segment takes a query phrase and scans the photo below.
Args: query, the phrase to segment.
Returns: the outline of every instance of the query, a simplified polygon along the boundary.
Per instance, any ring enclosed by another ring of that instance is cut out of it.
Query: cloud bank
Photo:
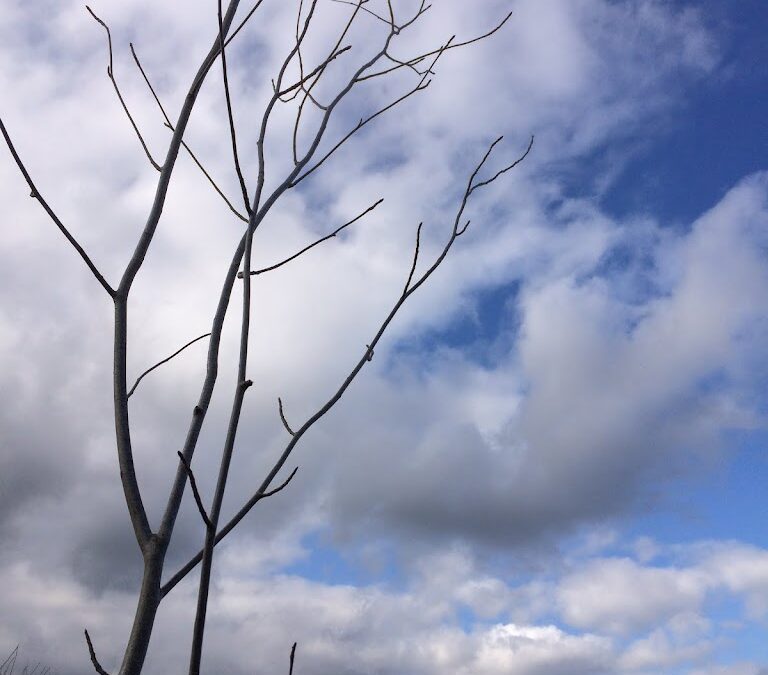
[[[225,509],[230,514],[248,497],[287,440],[275,407],[280,395],[290,420],[302,421],[327,399],[359,356],[407,278],[417,222],[424,220],[423,261],[444,243],[463,182],[492,137],[505,134],[498,162],[516,156],[535,133],[535,151],[517,170],[472,204],[472,226],[443,267],[398,318],[360,381],[296,452],[300,470],[290,491],[259,506],[220,553],[205,659],[210,672],[280,672],[296,639],[303,673],[535,674],[596,673],[717,673],[722,654],[732,654],[722,673],[763,673],[739,638],[764,621],[768,598],[767,551],[734,540],[634,547],[623,537],[599,550],[575,554],[567,541],[663,499],[689,467],[723,451],[724,433],[764,426],[766,378],[768,174],[747,175],[692,222],[668,222],[661,213],[611,214],[601,200],[632,160],[682,109],[688,92],[723,67],[719,38],[698,11],[652,1],[520,0],[508,27],[474,49],[446,54],[429,89],[363,134],[270,215],[254,242],[258,266],[281,260],[384,196],[384,204],[354,228],[286,268],[256,278],[252,380]],[[88,667],[81,629],[89,626],[105,667],[113,668],[128,630],[141,562],[122,503],[110,415],[111,308],[27,192],[11,161],[2,161],[0,179],[4,208],[0,255],[0,427],[0,574],[5,592],[0,652],[17,645],[67,675]],[[120,271],[143,224],[156,177],[148,166],[106,80],[104,35],[75,2],[28,4],[12,1],[0,19],[0,85],[4,119],[38,184],[110,280]],[[136,374],[208,328],[224,269],[242,226],[186,159],[178,167],[163,221],[131,300],[130,368]],[[216,23],[209,7],[138,2],[93,6],[113,27],[116,75],[150,147],[160,154],[169,138],[126,48],[133,41],[168,110],[176,110]],[[197,345],[145,381],[131,402],[139,477],[153,524],[159,517],[204,368],[204,346]],[[260,20],[232,51],[233,87],[245,167],[253,175],[257,116],[295,20],[291,3],[266,3]],[[235,194],[219,74],[211,74],[187,137],[230,196]],[[402,49],[481,33],[509,11],[507,2],[439,3]],[[146,672],[161,673],[186,662],[195,586],[190,579],[173,592],[161,613]],[[194,460],[202,492],[211,495],[235,371],[231,355],[222,359],[220,384]],[[368,89],[333,120],[331,138],[413,82],[406,73],[388,87]],[[204,533],[193,503],[185,500],[167,565],[173,570],[199,548]],[[289,164],[290,118],[278,118],[268,147],[269,183]],[[325,2],[308,53],[330,42],[347,7]],[[381,28],[370,17],[350,39],[365,46]],[[237,344],[234,319],[224,335],[225,349]]]

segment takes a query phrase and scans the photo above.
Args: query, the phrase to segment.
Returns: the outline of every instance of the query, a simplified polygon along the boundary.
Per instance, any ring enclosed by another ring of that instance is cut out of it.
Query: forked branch
[[[193,569],[204,558],[202,549],[194,558],[170,579],[166,584],[161,587],[160,592],[161,598],[165,597],[170,590]],[[286,480],[277,487],[269,491],[261,491],[255,495],[249,500],[250,508],[257,503],[262,500],[273,496],[285,489],[293,479],[297,473],[299,466],[295,467]],[[236,523],[231,526],[229,524],[217,532],[215,539],[217,545],[233,528]],[[237,522],[242,519],[240,517]]]
[[[503,174],[514,168],[519,164],[527,157],[533,146],[534,140],[533,134],[526,149],[522,155],[513,162],[500,170],[490,178],[473,185],[470,191],[470,194],[477,189],[485,186],[493,182]],[[490,152],[496,144],[501,141],[503,137],[500,137],[491,147],[488,154],[490,154]]]
[[[441,51],[440,47],[405,60],[397,60],[397,65],[386,69],[369,74],[361,78],[361,80],[367,80],[386,75],[404,67],[411,67],[420,63],[429,57],[434,55]],[[485,39],[493,35],[506,24],[513,14],[511,10],[496,26],[484,34],[471,39],[453,44],[446,48],[442,48],[445,51],[467,46]]]
[[[297,185],[323,165],[339,148],[364,127],[380,116],[412,96],[428,87],[430,82],[427,78],[440,57],[450,45],[455,36],[450,38],[444,47],[438,51],[434,59],[416,85],[411,89],[387,105],[365,118],[361,118],[358,123],[344,136],[320,159],[311,167],[293,181],[292,187]],[[364,78],[362,74],[356,78],[355,83],[360,83]],[[389,42],[380,55],[385,56]]]

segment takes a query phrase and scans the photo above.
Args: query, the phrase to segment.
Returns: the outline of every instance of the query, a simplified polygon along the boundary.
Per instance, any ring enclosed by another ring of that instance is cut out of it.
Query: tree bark
[[[167,548],[156,535],[152,535],[144,554],[144,571],[133,624],[120,669],[118,675],[139,675],[142,671],[150,641],[154,622],[161,599],[160,589],[162,569]]]

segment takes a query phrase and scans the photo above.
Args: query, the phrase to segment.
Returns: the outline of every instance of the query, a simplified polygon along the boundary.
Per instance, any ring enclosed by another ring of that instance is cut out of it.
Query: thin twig
[[[16,644],[18,645],[11,651],[9,655],[0,665],[0,672],[5,673],[8,669],[12,669],[14,666],[11,664],[12,660],[14,665],[17,656],[20,644]]]
[[[87,628],[84,632],[90,656],[93,665],[95,669],[99,675],[109,675],[101,666],[97,658],[91,639],[87,630]]]
[[[282,401],[280,397],[278,397],[278,402],[279,414],[282,422],[285,428],[290,435],[294,437],[295,433],[291,428],[288,423],[284,413],[283,405]]]
[[[63,224],[39,192],[25,166],[20,158],[4,125],[0,117],[0,130],[13,157],[19,169],[26,181],[31,191],[31,196],[37,200],[62,233],[78,253],[97,280],[110,296],[114,297],[115,291],[105,279],[82,247]]]
[[[363,5],[368,0],[358,0],[354,10],[340,34],[334,46],[330,51],[329,55],[308,88],[302,84],[300,90],[304,92],[304,96],[298,108],[294,124],[293,135],[293,141],[294,163],[298,164],[297,149],[297,140],[301,118],[307,99],[311,100],[316,106],[322,110],[327,112],[328,106],[321,105],[312,95],[312,90],[320,80],[324,74],[327,66],[334,58],[334,54],[338,55],[346,49],[339,49],[344,39],[347,35],[355,20],[360,9],[364,9]],[[300,40],[297,32],[297,51],[300,57]]]
[[[425,59],[439,52],[440,48],[433,50],[408,59],[400,64],[384,70],[375,72],[360,78],[361,81],[375,78],[392,72],[398,70],[403,67],[416,65]],[[445,48],[446,51],[466,46],[490,37],[504,26],[514,13],[510,11],[501,22],[492,29],[484,34],[466,41],[457,43]]]
[[[248,218],[238,211],[202,164],[186,142],[182,140],[181,144],[217,193],[222,198],[229,208],[238,218],[244,222],[248,222]],[[139,59],[134,47],[133,43],[130,43],[130,49],[136,64],[142,76],[165,120],[165,125],[170,131],[174,132],[174,127],[164,108]]]
[[[289,675],[293,675],[294,662],[296,649],[297,648],[297,644],[295,641],[292,646],[290,654]]]
[[[305,87],[303,83],[305,79],[303,75],[303,62],[301,54],[301,45],[309,27],[309,23],[315,8],[315,1],[311,7],[303,31],[299,33],[301,14],[304,0],[300,0],[297,17],[296,32],[296,44],[294,49],[299,61],[301,86],[300,90],[304,92],[304,96],[299,106],[296,114],[292,136],[292,147],[294,166],[299,164],[297,147],[300,122],[304,107],[309,96],[311,98],[311,90],[317,83],[325,72],[325,66],[322,67],[308,88]],[[346,29],[331,52],[325,64],[330,63],[330,58],[337,50],[346,33]],[[317,105],[327,111],[327,107]],[[316,100],[312,98],[313,102]]]
[[[230,43],[246,24],[258,8],[262,4],[263,0],[258,0],[252,8],[234,31],[230,35],[223,45],[228,46]]]
[[[443,48],[437,52],[436,56],[419,81],[416,86],[386,106],[380,109],[366,118],[361,118],[356,126],[352,129],[343,137],[319,160],[310,168],[294,180],[292,186],[296,186],[298,184],[324,164],[340,147],[362,128],[378,117],[415,94],[426,89],[431,81],[426,79],[442,54],[449,48],[451,43],[455,36],[452,36]],[[357,82],[361,81],[366,78],[358,77]]]
[[[177,454],[187,474],[195,501],[202,519],[208,529],[212,529],[213,525],[204,507],[193,472],[183,454],[179,451]]]
[[[421,76],[428,72],[435,74],[430,71],[421,71],[414,65],[410,63],[402,61],[393,56],[389,54],[385,54],[386,58],[397,64],[401,66],[410,68],[413,72],[420,76]]]
[[[530,152],[533,146],[534,140],[534,136],[532,135],[526,150],[521,156],[512,163],[499,171],[491,178],[474,185],[471,189],[470,193],[479,188],[494,182],[498,177],[514,168],[524,160]]]
[[[137,136],[147,157],[152,165],[157,171],[161,171],[162,167],[154,160],[124,100],[114,76],[113,63],[113,55],[111,33],[107,24],[95,14],[87,4],[86,9],[91,15],[106,31],[108,39],[109,63],[107,70],[108,76],[112,83],[119,100]]]
[[[146,370],[139,376],[132,387],[127,394],[128,399],[132,395],[143,378],[158,367],[166,363],[196,342],[205,338],[211,335],[210,332],[197,337],[190,341],[175,352]]]
[[[409,274],[407,280],[405,284],[403,294],[407,293],[414,274],[416,269],[419,254],[420,244],[420,235],[423,224],[423,222],[420,222],[417,228],[416,237],[416,242],[414,252],[413,260]]]
[[[360,9],[374,17],[385,24],[390,25],[391,22],[364,6],[361,6],[365,3],[352,2],[351,0],[331,0],[341,4],[346,4],[352,6],[356,6],[360,3]]]
[[[303,6],[303,0],[299,0],[296,21],[295,33],[296,47],[296,54],[298,59],[299,71],[299,78],[303,83],[304,77],[304,68],[301,50],[301,18]],[[300,104],[296,117],[292,137],[292,149],[294,165],[298,163],[297,150],[297,141],[299,122],[302,110],[306,96]],[[301,90],[306,91],[302,83]]]
[[[392,0],[387,0],[387,4],[390,17],[389,24],[391,29],[393,33],[397,34],[400,32],[400,28],[396,25],[395,21],[394,10],[392,3]]]
[[[219,35],[221,58],[226,105],[229,124],[234,164],[240,185],[246,212],[250,215],[251,210],[247,188],[240,164],[237,147],[236,132],[234,121],[230,94],[223,27],[222,2],[218,0],[218,19]]]
[[[329,234],[317,240],[311,244],[305,247],[296,253],[281,261],[270,266],[249,272],[252,275],[257,275],[274,270],[292,261],[313,248],[327,240],[336,237],[338,233],[356,222],[383,202],[383,197],[353,219],[345,223]],[[242,272],[239,272],[237,277],[242,279]]]
[[[339,56],[352,49],[351,44],[332,53],[329,57],[301,79],[277,93],[279,99],[284,102],[289,102],[295,98],[302,90],[303,85],[325,68],[334,60]],[[283,98],[285,95],[294,90],[296,91],[290,98]],[[275,86],[273,82],[273,88]]]

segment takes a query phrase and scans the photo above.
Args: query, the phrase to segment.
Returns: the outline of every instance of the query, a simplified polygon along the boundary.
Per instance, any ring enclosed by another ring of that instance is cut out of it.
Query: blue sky
[[[641,0],[441,0],[395,47],[403,58],[419,45],[480,34],[512,8],[515,15],[492,39],[442,57],[430,87],[380,119],[274,207],[254,241],[256,265],[270,265],[332,230],[383,196],[383,204],[340,236],[254,282],[252,380],[223,511],[234,513],[287,442],[275,403],[279,395],[294,426],[311,415],[343,379],[401,290],[412,258],[416,225],[423,220],[419,271],[441,250],[467,176],[492,140],[503,133],[487,172],[519,156],[533,133],[537,139],[527,160],[469,203],[472,225],[428,284],[410,299],[343,400],[302,441],[291,460],[301,468],[287,490],[260,505],[219,550],[204,663],[207,672],[282,673],[292,642],[299,641],[300,673],[363,675],[764,675],[768,670],[768,490],[768,258],[768,46],[765,2]],[[15,647],[67,675],[89,668],[81,630],[87,625],[106,668],[115,673],[132,615],[140,562],[121,497],[110,417],[110,308],[80,262],[32,200],[8,153],[0,163],[3,226],[0,230],[0,583],[5,589],[0,654]],[[145,218],[156,180],[104,74],[104,34],[77,2],[46,2],[46,12],[14,0],[0,13],[0,113],[38,186],[111,281],[118,278]],[[242,227],[187,158],[181,158],[155,242],[132,295],[129,369],[138,372],[209,328],[221,278]],[[210,5],[133,1],[92,5],[112,27],[117,79],[150,149],[162,157],[169,136],[127,50],[132,41],[169,111],[176,111],[215,27]],[[147,378],[130,402],[138,475],[151,520],[158,518],[205,366],[202,342]],[[231,81],[244,172],[252,186],[260,112],[295,19],[293,3],[267,2],[230,51]],[[186,136],[228,195],[240,194],[230,156],[219,72],[210,74]],[[148,675],[170,672],[186,664],[196,589],[194,574],[163,601],[147,665]],[[235,306],[224,333],[220,380],[194,462],[204,501],[211,497],[234,376],[237,333]],[[413,83],[411,72],[368,84],[333,117],[323,148]],[[267,189],[290,167],[294,106],[285,103],[269,126]],[[316,95],[326,101],[344,74],[381,38],[381,23],[368,15],[348,36],[355,48],[336,63]],[[167,563],[169,574],[199,547],[204,532],[193,502],[185,498]],[[332,42],[347,6],[321,0],[305,56],[309,63]],[[319,113],[307,113],[297,143],[305,144]]]
[[[764,169],[764,152],[767,141],[763,112],[768,102],[768,77],[765,70],[767,51],[761,28],[768,22],[768,8],[758,0],[736,3],[713,2],[680,3],[701,10],[718,36],[722,52],[722,71],[688,88],[675,113],[661,127],[636,159],[632,161],[605,198],[605,206],[614,213],[647,210],[665,219],[688,222],[708,208],[744,175]]]

